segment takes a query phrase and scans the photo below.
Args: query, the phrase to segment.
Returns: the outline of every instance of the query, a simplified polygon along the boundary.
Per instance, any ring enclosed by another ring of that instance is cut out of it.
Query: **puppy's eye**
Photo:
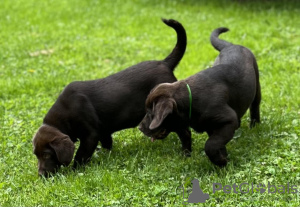
[[[50,159],[51,158],[51,154],[47,153],[44,153],[43,156],[44,159]]]

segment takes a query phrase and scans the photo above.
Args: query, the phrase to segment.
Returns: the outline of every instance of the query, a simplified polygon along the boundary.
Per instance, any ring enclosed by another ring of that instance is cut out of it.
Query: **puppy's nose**
[[[38,173],[39,176],[41,177],[45,177],[45,178],[49,177],[49,173],[43,170],[39,170]]]
[[[38,173],[38,174],[40,177],[44,176],[44,171],[39,170]]]

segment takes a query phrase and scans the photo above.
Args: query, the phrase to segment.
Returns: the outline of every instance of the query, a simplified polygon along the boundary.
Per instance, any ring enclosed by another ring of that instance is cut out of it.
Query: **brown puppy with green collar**
[[[242,116],[250,109],[251,127],[260,122],[260,113],[259,108],[261,97],[258,68],[255,57],[249,49],[239,45],[234,45],[218,38],[219,34],[229,30],[226,28],[217,28],[211,35],[211,43],[220,53],[215,62],[214,66],[198,73],[184,80],[172,83],[163,83],[154,88],[147,97],[146,104],[147,113],[138,128],[145,134],[153,139],[163,139],[171,132],[177,132],[182,143],[182,148],[188,155],[191,150],[191,133],[188,127],[192,127],[196,132],[207,132],[209,138],[205,145],[205,151],[210,160],[215,164],[219,166],[225,166],[227,163],[227,151],[225,146],[233,137],[235,130],[239,128]]]

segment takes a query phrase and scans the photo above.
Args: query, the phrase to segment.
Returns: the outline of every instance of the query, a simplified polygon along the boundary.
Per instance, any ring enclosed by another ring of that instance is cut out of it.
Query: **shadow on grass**
[[[241,128],[237,130],[233,139],[227,144],[227,148],[229,155],[229,162],[226,168],[220,168],[212,164],[206,155],[204,149],[204,145],[208,137],[206,133],[200,134],[193,132],[193,151],[191,157],[185,157],[181,152],[181,143],[176,134],[172,133],[164,140],[158,140],[152,144],[149,138],[144,136],[136,129],[127,130],[119,132],[114,139],[113,149],[111,151],[101,148],[99,142],[99,147],[94,154],[91,161],[86,168],[100,168],[105,171],[120,170],[126,170],[136,174],[139,171],[151,171],[160,166],[165,165],[170,174],[179,172],[188,174],[191,173],[200,176],[207,174],[216,173],[221,177],[226,176],[226,172],[231,172],[237,170],[242,170],[243,166],[251,165],[255,165],[268,154],[271,154],[272,149],[276,148],[277,141],[267,135],[272,134],[273,127],[269,127],[267,123],[258,124],[254,129],[249,129],[248,122],[244,120]],[[86,167],[82,167],[75,171],[77,173],[84,172]],[[67,173],[71,171],[71,166],[69,166],[70,170],[66,168],[59,173]]]
[[[163,164],[169,166],[169,170],[173,172],[173,166],[175,166],[174,173],[178,172],[178,169],[182,167],[181,172],[187,172],[191,170],[195,172],[199,171],[199,175],[208,174],[214,172],[223,174],[223,172],[230,171],[232,167],[238,169],[250,163],[256,163],[257,159],[265,155],[261,152],[269,152],[274,147],[275,143],[270,141],[270,139],[264,135],[271,133],[264,130],[267,128],[259,124],[256,128],[250,129],[246,126],[244,126],[237,131],[234,139],[230,141],[227,145],[229,156],[229,162],[226,168],[220,168],[212,164],[206,155],[204,149],[204,145],[208,137],[205,133],[201,134],[193,133],[193,148],[192,157],[185,157],[181,152],[181,144],[176,134],[171,134],[164,140],[159,140],[152,144],[148,137],[141,136],[137,133],[132,133],[138,136],[127,141],[115,139],[113,150],[109,151],[102,148],[95,153],[89,166],[96,165],[101,168],[109,170],[118,169],[126,169],[130,171],[141,170],[148,168],[155,168],[155,164],[159,165]]]

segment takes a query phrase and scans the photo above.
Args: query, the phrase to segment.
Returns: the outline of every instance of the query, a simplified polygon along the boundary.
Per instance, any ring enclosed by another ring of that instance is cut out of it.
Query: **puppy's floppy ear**
[[[153,105],[154,117],[149,127],[150,130],[152,130],[160,126],[166,117],[173,112],[173,111],[176,107],[176,103],[174,99],[167,98],[169,99],[163,99],[157,102],[156,105]]]
[[[64,166],[68,166],[72,160],[75,148],[74,144],[69,137],[70,136],[65,135],[63,136],[57,136],[53,141],[49,143],[52,148],[53,148],[55,152],[59,162],[61,162]]]

